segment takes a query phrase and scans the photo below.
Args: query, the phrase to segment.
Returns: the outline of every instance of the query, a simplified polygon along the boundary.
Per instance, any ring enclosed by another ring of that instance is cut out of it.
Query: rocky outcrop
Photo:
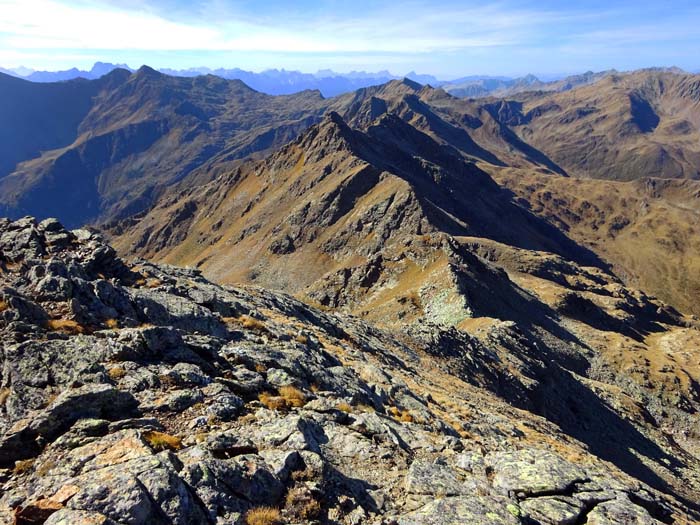
[[[352,317],[320,312],[286,295],[255,288],[222,287],[209,282],[196,271],[138,261],[132,265],[122,262],[96,234],[82,230],[68,232],[55,222],[26,220],[0,222],[0,339],[2,347],[0,467],[0,522],[23,524],[188,524],[193,523],[464,524],[690,523],[698,519],[697,508],[670,484],[664,493],[597,456],[595,450],[534,413],[512,405],[533,409],[539,386],[544,384],[536,359],[515,326],[494,326],[489,346],[459,330],[424,324],[397,337]],[[501,349],[510,344],[510,362]],[[677,468],[695,469],[690,460]],[[268,521],[255,521],[264,511]]]

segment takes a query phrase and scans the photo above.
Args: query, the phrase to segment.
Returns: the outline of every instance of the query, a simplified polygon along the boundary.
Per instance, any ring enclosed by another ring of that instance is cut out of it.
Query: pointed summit
[[[347,124],[340,114],[334,111],[329,111],[317,125],[313,126],[300,136],[294,145],[303,148],[307,153],[310,158],[320,158],[331,153],[343,150],[351,150],[356,146],[358,139],[356,132]]]
[[[146,65],[142,65],[135,73],[137,77],[142,78],[157,78],[165,75]]]

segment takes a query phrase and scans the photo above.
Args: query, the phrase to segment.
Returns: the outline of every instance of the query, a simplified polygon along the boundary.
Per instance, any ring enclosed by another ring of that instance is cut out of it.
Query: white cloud
[[[122,9],[112,5],[93,2],[77,4],[70,4],[56,0],[0,0],[0,34],[0,46],[27,50],[36,49],[171,50],[250,51],[297,53],[428,53],[432,51],[509,45],[514,43],[535,17],[524,13],[508,13],[492,7],[427,13],[412,11],[409,3],[405,9],[385,8],[361,18],[339,19],[327,18],[269,21],[264,25],[243,17],[237,18],[235,13],[205,22],[200,19],[188,23],[170,20],[152,10]]]
[[[405,0],[401,2],[358,0],[353,3],[327,0],[305,10],[293,2],[206,0],[0,0],[0,64],[6,66],[27,65],[52,69],[75,66],[90,67],[92,58],[138,65],[145,62],[156,67],[235,66],[258,70],[268,67],[303,68],[307,70],[338,66],[418,69],[445,76],[470,73],[517,74],[540,70],[563,71],[633,66],[640,61],[634,50],[646,44],[645,58],[668,63],[696,48],[699,11],[641,8],[634,12],[613,1],[608,9],[586,9],[572,4],[553,9],[544,8],[534,0],[448,0],[438,3],[428,0]],[[696,68],[697,58],[689,57],[684,62]]]

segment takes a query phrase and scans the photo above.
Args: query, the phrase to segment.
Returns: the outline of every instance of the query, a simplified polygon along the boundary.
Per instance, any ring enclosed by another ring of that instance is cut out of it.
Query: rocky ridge
[[[653,454],[678,477],[650,474],[649,467],[630,468],[637,456],[616,458],[571,432],[572,426],[548,417],[572,399],[547,387],[566,388],[583,403],[573,408],[583,427],[599,420],[616,433],[623,420],[613,414],[627,398],[572,373],[550,358],[516,322],[496,322],[480,335],[427,323],[416,324],[399,336],[377,329],[352,316],[320,312],[288,296],[253,287],[225,287],[210,283],[196,271],[144,262],[124,263],[96,234],[86,230],[66,231],[56,220],[35,220],[0,221],[0,324],[2,348],[0,467],[0,521],[21,524],[251,523],[265,512],[269,523],[483,524],[628,524],[694,523],[699,516],[690,495],[697,486],[697,459],[653,434],[655,422],[634,419],[632,405],[618,438],[636,454]],[[537,404],[538,397],[547,395],[545,412]],[[593,418],[581,413],[588,402]]]

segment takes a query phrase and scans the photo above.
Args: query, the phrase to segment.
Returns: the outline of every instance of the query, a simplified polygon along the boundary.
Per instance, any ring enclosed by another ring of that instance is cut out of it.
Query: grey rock
[[[463,495],[469,493],[469,489],[459,477],[454,470],[445,464],[437,462],[430,462],[422,460],[416,460],[411,464],[406,478],[405,489],[409,494],[420,495],[430,495],[439,497]]]
[[[518,507],[507,499],[474,495],[470,496],[449,497],[436,500],[429,503],[417,510],[406,514],[398,519],[399,525],[460,525],[469,524],[492,525],[519,525],[521,520],[517,517]]]
[[[526,449],[517,451],[494,454],[489,460],[494,471],[493,480],[494,487],[505,493],[522,493],[528,496],[541,494],[573,492],[576,483],[584,483],[588,478],[587,473],[581,468],[548,451],[533,449]]]

